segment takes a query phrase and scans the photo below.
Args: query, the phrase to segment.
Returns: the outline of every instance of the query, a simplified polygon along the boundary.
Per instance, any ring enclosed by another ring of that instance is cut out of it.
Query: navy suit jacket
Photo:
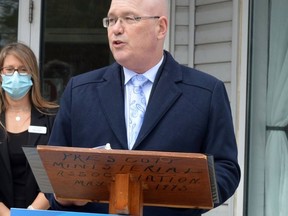
[[[147,107],[143,124],[133,149],[138,150],[147,150],[177,152],[192,152],[209,154],[214,156],[217,182],[220,200],[220,204],[232,196],[238,185],[240,178],[240,171],[237,160],[237,150],[229,101],[223,82],[205,73],[181,65],[175,61],[169,53],[165,51],[163,63],[158,71]],[[49,143],[51,145],[79,147],[85,147],[89,148],[104,145],[110,142],[112,149],[128,149],[124,110],[124,95],[123,72],[122,68],[117,62],[110,66],[76,76],[70,80],[63,94],[59,111],[57,115]],[[144,207],[144,215],[180,215],[199,215],[199,210],[152,207]],[[101,212],[99,204],[90,204],[95,207],[95,212]],[[61,208],[53,199],[52,204],[56,208]]]

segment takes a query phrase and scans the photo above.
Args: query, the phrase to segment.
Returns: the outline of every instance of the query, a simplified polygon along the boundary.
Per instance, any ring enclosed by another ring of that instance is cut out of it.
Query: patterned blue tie
[[[132,85],[133,85],[131,89],[132,89],[129,93],[130,98],[129,103],[129,119],[128,130],[130,131],[130,135],[128,145],[129,143],[129,149],[132,149],[137,137],[143,122],[144,116],[146,109],[146,99],[142,87],[148,83],[148,79],[145,76],[141,75],[134,75],[136,76],[132,77],[130,81]]]

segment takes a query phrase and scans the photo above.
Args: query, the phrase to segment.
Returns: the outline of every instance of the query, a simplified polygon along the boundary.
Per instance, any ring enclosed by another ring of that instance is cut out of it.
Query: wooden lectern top
[[[37,147],[38,152],[48,176],[54,191],[57,197],[65,199],[84,200],[99,202],[109,202],[111,183],[115,182],[115,176],[119,174],[129,174],[129,177],[132,181],[141,183],[143,190],[143,205],[176,207],[187,208],[198,208],[209,209],[213,208],[217,195],[215,176],[213,170],[213,163],[206,154],[184,153],[150,151],[122,150],[113,150],[82,148],[69,147],[41,146]]]

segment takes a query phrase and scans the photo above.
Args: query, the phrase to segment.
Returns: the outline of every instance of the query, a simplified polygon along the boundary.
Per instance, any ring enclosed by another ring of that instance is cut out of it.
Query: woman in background
[[[22,146],[34,146],[47,144],[56,113],[58,109],[58,105],[54,103],[46,101],[41,95],[40,90],[40,76],[36,58],[32,50],[27,46],[21,43],[13,43],[5,46],[0,53],[0,70],[1,74],[0,81],[1,86],[0,91],[0,169],[1,176],[0,181],[0,216],[6,216],[10,215],[10,208],[49,209],[49,204],[43,193],[41,193],[22,149]]]

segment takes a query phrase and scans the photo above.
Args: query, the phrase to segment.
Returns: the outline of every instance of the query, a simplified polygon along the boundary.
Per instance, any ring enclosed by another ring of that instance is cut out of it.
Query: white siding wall
[[[230,100],[232,109],[232,113],[235,118],[236,106],[236,76],[236,68],[232,65],[236,65],[236,59],[233,58],[233,49],[236,53],[234,44],[237,44],[235,34],[238,34],[232,30],[236,28],[234,19],[235,15],[235,5],[238,1],[226,0],[171,0],[171,11],[170,50],[171,52],[179,63],[204,71],[224,81]],[[230,199],[223,205],[205,214],[205,216],[233,216],[233,199]]]

